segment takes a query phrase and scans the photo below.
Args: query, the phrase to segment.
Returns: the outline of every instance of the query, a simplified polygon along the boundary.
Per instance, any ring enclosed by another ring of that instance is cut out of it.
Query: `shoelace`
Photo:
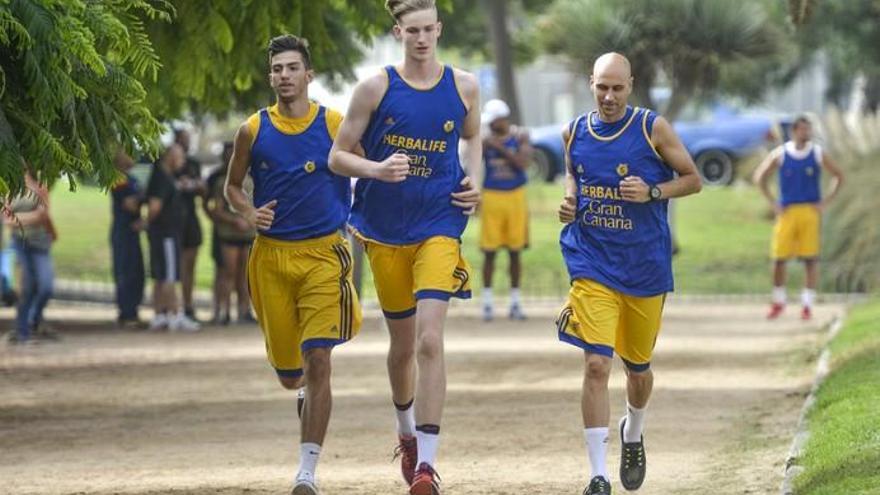
[[[644,463],[644,452],[642,448],[636,447],[625,447],[624,458],[624,462],[625,468],[630,468],[634,466],[638,466],[641,467]]]
[[[607,488],[607,482],[603,479],[605,478],[598,478],[591,483],[590,490],[592,493],[595,490],[605,491]]]
[[[391,460],[392,463],[398,459],[399,458],[405,456],[407,456],[406,448],[402,444],[398,444],[394,449],[393,454],[393,456]]]

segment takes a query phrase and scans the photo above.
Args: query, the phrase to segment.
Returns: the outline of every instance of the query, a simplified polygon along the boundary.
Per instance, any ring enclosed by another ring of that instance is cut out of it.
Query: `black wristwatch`
[[[654,185],[650,187],[649,192],[649,201],[656,201],[661,199],[662,193],[661,189],[656,185]]]

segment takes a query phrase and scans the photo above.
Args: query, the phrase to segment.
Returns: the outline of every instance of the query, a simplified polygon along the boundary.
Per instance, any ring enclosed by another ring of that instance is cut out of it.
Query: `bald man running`
[[[585,361],[582,402],[585,442],[592,470],[591,479],[583,495],[610,495],[611,489],[606,463],[610,413],[608,382],[614,352],[621,356],[627,373],[627,413],[618,423],[622,442],[620,476],[623,488],[634,491],[642,485],[646,472],[646,458],[642,433],[646,408],[653,384],[650,360],[659,331],[665,294],[673,290],[671,259],[672,246],[667,220],[667,200],[699,192],[701,184],[695,165],[668,122],[649,110],[626,105],[633,83],[629,61],[621,54],[609,53],[597,58],[589,81],[598,109],[577,118],[562,130],[566,151],[565,197],[559,209],[559,220],[566,224],[559,239],[571,282],[570,298],[557,319],[558,338],[583,350]]]

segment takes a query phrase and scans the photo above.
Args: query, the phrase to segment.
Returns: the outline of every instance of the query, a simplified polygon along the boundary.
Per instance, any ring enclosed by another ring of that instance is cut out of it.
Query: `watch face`
[[[652,186],[650,190],[650,195],[652,199],[659,199],[662,193],[660,189],[656,186]]]

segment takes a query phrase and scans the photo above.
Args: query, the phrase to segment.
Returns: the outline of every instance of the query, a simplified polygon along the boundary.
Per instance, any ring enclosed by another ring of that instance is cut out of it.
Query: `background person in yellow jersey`
[[[276,94],[276,104],[255,114],[241,125],[236,135],[226,183],[226,194],[231,206],[259,230],[249,258],[248,278],[254,310],[265,337],[268,357],[284,388],[294,390],[305,386],[305,401],[302,413],[300,464],[294,483],[292,495],[316,495],[315,471],[329,421],[332,399],[330,385],[332,348],[349,340],[357,334],[361,323],[360,307],[351,282],[351,257],[347,243],[341,234],[350,210],[350,187],[348,178],[335,175],[328,168],[327,157],[342,115],[309,101],[308,86],[314,77],[307,42],[295,36],[286,35],[273,38],[269,44],[270,84]],[[247,173],[254,179],[253,202],[249,199],[242,186]]]
[[[654,384],[650,361],[660,324],[665,294],[672,290],[671,243],[667,217],[667,200],[698,192],[702,186],[693,161],[667,121],[645,109],[627,106],[633,83],[629,61],[618,53],[607,53],[596,60],[589,83],[599,110],[581,116],[563,130],[567,165],[565,196],[559,211],[559,219],[566,224],[559,239],[572,284],[568,302],[557,322],[559,340],[583,349],[585,359],[582,403],[584,437],[592,473],[584,495],[607,495],[612,492],[606,465],[610,411],[608,383],[614,352],[620,355],[627,367],[627,412],[618,425],[622,443],[619,475],[625,489],[639,489],[646,475],[646,459],[642,433],[647,405]]]
[[[480,214],[481,220],[480,248],[484,252],[482,301],[483,300],[483,321],[491,321],[493,317],[493,301],[492,284],[496,252],[500,249],[507,249],[509,256],[509,275],[511,284],[509,318],[519,320],[526,318],[522,310],[520,296],[521,264],[520,252],[528,246],[528,212],[525,187],[527,180],[526,170],[531,159],[532,150],[528,134],[525,130],[512,126],[509,120],[510,110],[507,104],[499,99],[488,100],[483,107],[482,120],[488,127],[488,133],[483,140],[483,159],[485,166]]]
[[[832,158],[817,144],[812,141],[812,124],[806,116],[799,116],[792,125],[792,140],[772,151],[755,172],[755,180],[776,214],[776,219],[771,246],[771,257],[774,261],[772,301],[768,319],[774,319],[782,314],[786,301],[786,262],[793,257],[804,260],[806,274],[805,287],[802,293],[802,319],[809,319],[816,294],[818,279],[818,259],[820,248],[820,218],[825,206],[836,196],[843,181],[843,173]],[[821,172],[823,168],[832,174],[830,189],[824,200],[821,194]],[[769,187],[768,180],[771,174],[778,169],[779,199],[775,198]]]
[[[479,85],[474,75],[439,63],[435,52],[442,28],[433,0],[388,0],[385,5],[395,22],[393,34],[404,46],[404,61],[358,83],[330,157],[331,167],[342,174],[359,178],[350,223],[365,243],[377,290],[390,333],[390,346],[387,363],[397,418],[402,473],[413,495],[433,495],[440,492],[434,465],[439,440],[439,430],[446,390],[446,379],[443,349],[443,330],[449,297],[469,297],[467,264],[460,255],[460,236],[479,201],[478,179],[481,162]],[[465,177],[458,154],[459,138],[465,144],[464,157],[472,177]],[[363,145],[365,158],[356,153],[359,143]]]

